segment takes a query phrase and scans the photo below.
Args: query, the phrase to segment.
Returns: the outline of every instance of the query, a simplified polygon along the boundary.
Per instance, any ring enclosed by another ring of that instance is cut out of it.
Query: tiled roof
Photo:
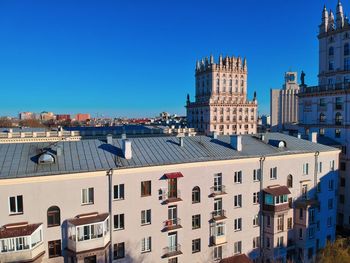
[[[78,226],[80,225],[91,224],[99,222],[103,222],[109,215],[108,213],[99,214],[96,213],[96,214],[87,215],[89,214],[84,215],[81,215],[75,218],[67,220],[67,221],[73,225]]]
[[[62,141],[57,143],[63,151],[61,156],[56,156],[56,148],[50,143],[43,142],[0,144],[0,178],[9,178],[52,175],[74,173],[100,171],[111,169],[118,169],[163,165],[220,160],[225,160],[266,156],[286,155],[290,154],[333,151],[337,149],[279,133],[266,133],[264,142],[251,135],[242,135],[243,150],[239,152],[232,148],[230,144],[230,136],[220,136],[216,139],[206,136],[185,137],[183,146],[179,146],[179,137],[151,137],[129,138],[132,143],[132,159],[126,160],[122,153],[122,139],[113,139],[113,144],[107,144],[106,140],[95,139],[76,141]],[[39,150],[50,147],[50,153],[55,157],[55,162],[50,164],[37,164]],[[268,143],[275,140],[282,140],[286,143],[286,147],[278,148]]]
[[[17,227],[15,224],[10,225],[6,225],[0,228],[0,239],[16,237],[25,236],[31,235],[41,224],[31,224],[19,223]]]

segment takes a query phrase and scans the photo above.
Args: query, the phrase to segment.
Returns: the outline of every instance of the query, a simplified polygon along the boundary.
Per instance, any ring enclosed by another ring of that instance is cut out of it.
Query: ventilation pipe
[[[125,139],[124,141],[123,139],[122,149],[124,156],[125,159],[130,159],[132,158],[132,154],[131,141],[127,139]]]
[[[231,135],[230,137],[230,141],[231,147],[235,149],[237,151],[242,151],[242,136],[240,135]]]

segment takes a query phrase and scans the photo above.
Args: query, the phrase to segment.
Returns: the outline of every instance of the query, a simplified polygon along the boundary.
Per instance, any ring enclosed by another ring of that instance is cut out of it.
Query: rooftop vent
[[[230,137],[230,141],[231,147],[235,149],[237,151],[242,151],[242,136],[240,135],[231,135]]]
[[[38,163],[41,164],[51,164],[55,162],[55,160],[52,154],[50,154],[46,152],[47,153],[44,153],[39,156]]]
[[[179,138],[179,146],[182,147],[184,146],[184,139],[185,135],[181,133],[180,134],[179,133],[177,137]]]
[[[213,139],[217,139],[217,132],[215,131],[213,131]]]
[[[268,143],[273,146],[279,148],[283,148],[287,146],[286,142],[282,140],[269,140]]]
[[[107,137],[107,144],[108,144],[112,145],[113,143],[113,138],[111,134],[108,134]]]

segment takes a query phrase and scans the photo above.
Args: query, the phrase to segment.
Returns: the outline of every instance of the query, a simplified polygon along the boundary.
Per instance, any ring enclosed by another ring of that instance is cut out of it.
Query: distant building
[[[50,112],[43,111],[42,113],[41,111],[40,118],[43,122],[44,121],[54,120],[55,118],[55,117],[54,113]]]
[[[75,119],[80,122],[84,122],[91,119],[91,118],[90,114],[88,114],[79,113],[75,115],[77,116],[76,117]]]
[[[297,123],[298,119],[298,99],[297,95],[299,91],[299,86],[297,82],[297,72],[285,72],[285,82],[282,89],[271,89],[270,94],[270,100],[271,128],[272,131],[281,131],[286,129],[285,125]]]
[[[269,115],[262,115],[261,118],[261,124],[265,126],[265,127],[269,127],[271,124],[271,116]]]
[[[329,137],[342,145],[342,153],[340,156],[340,165],[338,193],[338,206],[337,225],[340,227],[350,231],[350,181],[349,177],[350,165],[350,143],[349,139],[350,129],[350,116],[349,112],[350,106],[349,98],[350,86],[350,24],[344,13],[341,2],[339,1],[336,8],[336,19],[332,11],[329,12],[325,7],[322,13],[322,21],[318,37],[319,43],[319,63],[318,86],[310,86],[302,85],[299,94],[299,125],[301,133],[310,134],[317,131],[320,137],[324,136]]]
[[[31,112],[20,112],[19,114],[19,118],[20,120],[24,120],[33,119],[34,117],[33,113]]]
[[[66,121],[71,120],[71,116],[68,114],[56,114],[56,120],[59,121]]]
[[[209,60],[207,57],[200,62],[197,61],[195,73],[196,81],[195,101],[191,102],[188,95],[186,107],[187,109],[187,122],[189,127],[195,128],[200,132],[207,134],[214,132],[225,135],[232,134],[252,134],[257,132],[257,101],[255,95],[253,101],[248,101],[247,96],[247,76],[248,72],[246,59],[243,60],[239,57],[224,57],[220,56],[218,63],[215,63],[212,55]]]

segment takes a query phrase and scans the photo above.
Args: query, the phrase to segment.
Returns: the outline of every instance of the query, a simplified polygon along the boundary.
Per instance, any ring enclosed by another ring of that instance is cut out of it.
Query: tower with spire
[[[249,134],[256,133],[257,127],[257,99],[256,97],[250,101],[247,98],[247,81],[248,67],[246,58],[219,55],[216,63],[213,55],[197,61],[195,71],[195,101],[191,102],[188,96],[186,101],[187,115],[187,120],[189,127],[195,128],[199,131],[208,134],[215,132],[219,134]]]

